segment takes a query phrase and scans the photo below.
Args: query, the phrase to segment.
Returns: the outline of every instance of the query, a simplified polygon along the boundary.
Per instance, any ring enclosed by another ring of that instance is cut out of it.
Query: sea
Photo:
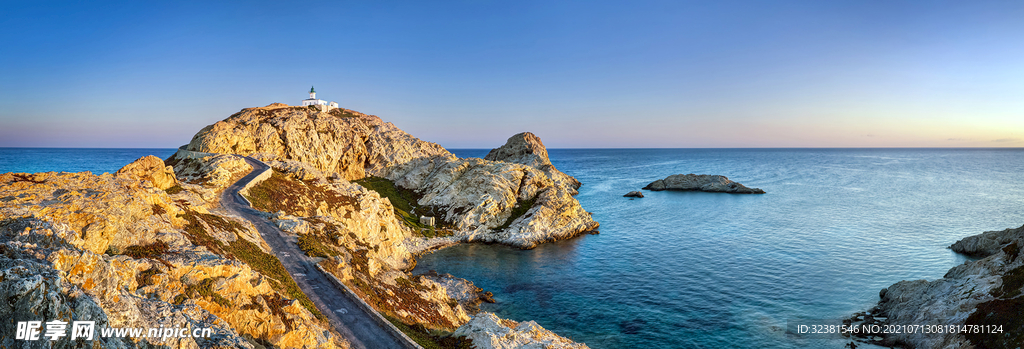
[[[461,245],[421,256],[414,274],[432,270],[465,278],[493,294],[497,303],[480,305],[482,309],[516,321],[534,321],[553,332],[596,348],[844,348],[849,339],[787,333],[787,324],[830,323],[871,308],[878,300],[879,290],[902,280],[934,280],[968,259],[949,250],[947,246],[966,236],[1024,225],[1024,149],[549,149],[553,165],[584,183],[577,198],[601,225],[599,233],[541,245],[531,251],[486,244]],[[0,172],[89,171],[95,173],[112,172],[145,154],[168,158],[176,149],[54,149],[0,148]],[[645,198],[632,199],[621,196],[660,178],[679,173],[716,174],[767,192],[763,195],[644,191]],[[487,149],[452,149],[459,157],[484,157]]]
[[[470,280],[495,296],[496,304],[482,304],[482,309],[516,321],[532,320],[554,332],[596,348],[845,348],[850,340],[786,333],[787,323],[825,324],[871,308],[879,299],[879,290],[902,280],[935,280],[966,259],[946,248],[962,237],[1024,225],[1024,149],[553,149],[548,152],[554,166],[584,183],[577,198],[600,224],[600,234],[545,244],[531,250],[479,244],[457,246],[421,257],[415,272],[434,270]],[[623,195],[671,174],[720,174],[747,186],[765,189],[766,195],[750,195],[696,192],[643,191],[645,198],[629,199]],[[454,150],[459,157],[483,157],[488,150]]]
[[[16,172],[27,173],[50,172],[79,172],[88,171],[98,175],[106,172],[113,173],[122,167],[144,156],[153,155],[165,160],[178,150],[174,148],[159,148],[155,149],[139,148],[0,148],[0,173]]]

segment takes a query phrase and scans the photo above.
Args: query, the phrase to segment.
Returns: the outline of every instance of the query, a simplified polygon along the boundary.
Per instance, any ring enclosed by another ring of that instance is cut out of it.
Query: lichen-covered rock
[[[211,200],[222,190],[250,172],[252,168],[242,157],[226,154],[209,154],[193,152],[180,148],[176,153],[165,162],[174,167],[175,173],[184,181],[210,189],[212,195]]]
[[[518,323],[510,320],[501,319],[492,313],[482,312],[473,317],[470,321],[456,330],[453,335],[471,338],[474,346],[479,349],[580,349],[589,348],[586,344],[574,342],[545,329],[532,321]]]
[[[97,328],[109,326],[104,310],[89,296],[83,293],[81,289],[65,281],[58,272],[45,263],[23,253],[33,254],[33,247],[23,249],[21,242],[8,241],[0,246],[0,300],[0,314],[4,315],[5,321],[0,322],[0,331],[6,335],[0,336],[0,347],[9,348],[52,348],[47,340],[32,342],[15,339],[17,321],[47,321],[55,319],[68,322],[77,321],[94,321]],[[103,348],[135,348],[134,343],[118,338],[94,338]],[[53,348],[70,348],[75,346],[67,338],[56,342]]]
[[[739,183],[733,182],[724,176],[716,175],[677,174],[671,175],[664,179],[654,181],[643,188],[648,190],[657,191],[667,190],[717,192],[744,194],[765,194],[763,190],[756,188],[749,188]]]
[[[168,326],[210,327],[215,335],[211,338],[144,339],[139,342],[108,340],[97,342],[105,347],[128,348],[160,346],[202,348],[258,348],[247,338],[285,348],[340,348],[349,345],[316,319],[313,314],[278,288],[285,280],[273,280],[242,261],[267,252],[267,246],[251,226],[232,217],[220,215],[188,204],[180,198],[191,195],[187,190],[169,195],[134,176],[94,175],[87,173],[42,173],[38,174],[0,174],[0,271],[6,275],[0,278],[0,314],[28,311],[47,316],[46,320],[86,317],[106,326],[138,328]],[[29,279],[44,282],[34,284],[38,292],[23,287]],[[261,264],[271,263],[277,259],[262,258]],[[4,312],[4,303],[15,307]]]
[[[138,159],[118,170],[114,175],[150,181],[156,188],[163,190],[177,185],[177,180],[173,168],[164,164],[163,160],[153,155],[149,155]]]
[[[377,117],[343,109],[335,109],[329,112],[321,112],[315,108],[283,106],[277,103],[265,107],[244,109],[228,118],[206,127],[196,134],[186,148],[191,151],[227,154],[254,155],[261,160],[292,160],[309,164],[325,174],[339,173],[342,178],[353,180],[365,177],[367,173],[372,175],[391,165],[405,162],[418,157],[449,154],[445,149],[436,144],[422,141]]]

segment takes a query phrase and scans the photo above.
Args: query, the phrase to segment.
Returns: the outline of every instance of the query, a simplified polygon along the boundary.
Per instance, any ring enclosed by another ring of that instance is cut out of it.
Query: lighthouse
[[[315,88],[311,86],[309,93],[309,98],[302,101],[302,106],[318,105],[322,106],[321,110],[325,111],[329,111],[331,109],[339,107],[338,103],[334,102],[329,102],[316,98],[316,93]]]

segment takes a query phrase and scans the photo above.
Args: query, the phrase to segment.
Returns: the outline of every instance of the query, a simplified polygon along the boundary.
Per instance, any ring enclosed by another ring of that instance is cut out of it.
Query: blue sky
[[[338,101],[343,107],[379,116],[416,136],[452,148],[493,148],[518,131],[534,131],[551,147],[1024,147],[1024,2],[850,1],[630,1],[278,2],[135,2],[94,4],[40,1],[6,3],[0,18],[0,146],[103,147],[175,147],[188,142],[196,131],[241,109],[278,102],[297,104],[313,84],[323,99]]]

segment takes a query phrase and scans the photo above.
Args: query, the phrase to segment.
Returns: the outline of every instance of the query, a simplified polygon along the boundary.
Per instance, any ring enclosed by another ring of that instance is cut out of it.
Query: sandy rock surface
[[[120,169],[114,174],[117,176],[132,178],[149,182],[158,189],[164,190],[178,184],[173,168],[165,165],[163,160],[153,155],[149,155],[136,160]]]
[[[349,346],[344,340],[333,334],[302,306],[272,287],[273,282],[244,263],[210,248],[225,249],[246,242],[256,250],[265,250],[266,245],[250,226],[230,216],[217,215],[203,207],[187,204],[202,202],[202,197],[186,189],[173,195],[157,188],[145,175],[149,169],[163,171],[165,167],[144,158],[118,171],[118,175],[81,173],[0,174],[0,274],[1,314],[38,314],[20,321],[35,320],[42,314],[47,320],[60,319],[95,320],[103,326],[128,327],[190,326],[212,328],[213,338],[182,338],[161,342],[156,339],[143,339],[140,343],[107,339],[97,343],[104,346],[133,348],[151,344],[201,348],[256,348],[254,339],[285,348],[341,348]],[[14,333],[14,323],[4,322],[0,328],[5,333]],[[8,342],[10,337],[5,336],[2,344],[8,347],[22,347]],[[200,238],[207,239],[204,246],[197,243]],[[58,341],[56,347],[71,345]]]
[[[306,163],[321,172],[329,174],[337,172],[345,179],[352,180],[375,174],[389,166],[420,157],[448,154],[447,150],[436,144],[422,141],[377,117],[343,109],[321,112],[317,108],[295,107],[274,104],[266,107],[244,109],[228,118],[206,127],[196,134],[186,148],[191,151],[227,154],[256,155],[262,160],[291,160]]]
[[[590,348],[586,345],[574,342],[545,329],[533,321],[519,322],[501,319],[492,313],[482,312],[473,317],[470,321],[456,330],[453,335],[468,337],[473,340],[474,346],[479,349],[579,349]]]

